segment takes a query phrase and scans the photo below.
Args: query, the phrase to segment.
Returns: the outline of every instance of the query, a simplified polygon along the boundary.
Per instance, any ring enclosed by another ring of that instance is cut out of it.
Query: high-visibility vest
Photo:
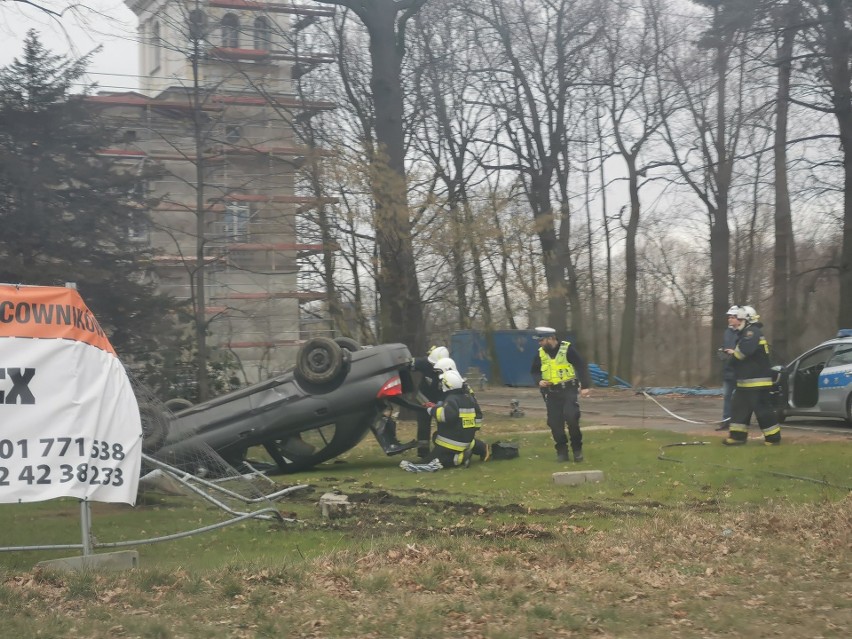
[[[543,380],[553,384],[557,384],[575,379],[576,375],[574,367],[567,359],[567,351],[571,342],[563,341],[554,359],[542,348],[538,349],[541,362],[541,375]]]

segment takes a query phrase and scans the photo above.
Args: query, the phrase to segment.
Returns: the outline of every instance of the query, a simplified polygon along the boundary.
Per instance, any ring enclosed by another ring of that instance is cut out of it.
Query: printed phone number
[[[61,464],[57,469],[45,464],[40,464],[35,466],[29,465],[22,467],[16,479],[10,472],[8,468],[0,466],[0,488],[11,486],[14,480],[29,485],[51,485],[55,483],[62,484],[74,481],[83,484],[119,487],[125,483],[121,468],[97,467],[84,462],[75,466],[68,464]]]
[[[26,439],[21,439],[16,442],[6,439],[0,439],[0,460],[6,460],[15,457],[22,459],[30,458],[30,452],[35,457],[44,458],[50,456],[62,457],[71,456],[82,457],[86,456],[87,447],[84,438],[57,437],[55,438],[43,438],[31,441]],[[116,443],[112,444],[103,441],[93,440],[88,457],[102,461],[121,461],[125,459],[125,454],[122,444]]]
[[[105,462],[122,462],[126,457],[122,444],[93,440],[88,447],[84,438],[57,437],[34,440],[23,439],[16,441],[5,439],[0,440],[0,462],[13,458],[26,459],[33,457],[86,457]],[[123,471],[119,468],[96,466],[85,462],[77,464],[60,464],[57,468],[47,464],[26,465],[22,467],[17,477],[6,467],[0,465],[0,487],[11,486],[13,481],[38,485],[62,484],[74,481],[91,485],[120,486],[124,484]]]

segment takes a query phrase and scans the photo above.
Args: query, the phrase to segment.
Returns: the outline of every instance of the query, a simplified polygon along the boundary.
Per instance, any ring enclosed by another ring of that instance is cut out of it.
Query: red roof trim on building
[[[211,102],[224,104],[258,106],[272,105],[290,108],[335,109],[335,104],[327,101],[305,101],[297,100],[292,98],[271,96],[267,97],[237,96],[211,96]]]
[[[117,149],[100,149],[96,152],[97,155],[106,156],[123,157],[139,159],[143,159],[147,157],[147,153],[139,150]]]
[[[230,251],[256,251],[260,250],[287,251],[298,251],[303,250],[317,251],[322,250],[322,244],[283,243],[230,243],[223,247]]]
[[[219,296],[211,296],[211,299],[218,300],[253,300],[286,299],[317,300],[326,298],[326,294],[318,292],[296,291],[282,291],[280,292],[240,293],[231,293],[227,295]]]
[[[131,93],[114,94],[90,96],[86,96],[82,99],[88,103],[115,106],[131,106],[191,110],[195,108],[191,103],[173,101],[159,100],[131,92]],[[223,107],[219,106],[199,105],[198,108],[204,111],[221,111]]]
[[[283,13],[297,15],[308,15],[322,17],[329,17],[333,16],[335,12],[333,7],[313,7],[298,5],[284,5],[275,3],[263,2],[254,2],[250,0],[208,0],[208,5],[212,7],[241,10],[251,10],[262,11],[272,13]]]
[[[260,59],[269,57],[271,51],[267,50],[225,47],[211,47],[208,51],[209,54],[220,58],[237,59]]]

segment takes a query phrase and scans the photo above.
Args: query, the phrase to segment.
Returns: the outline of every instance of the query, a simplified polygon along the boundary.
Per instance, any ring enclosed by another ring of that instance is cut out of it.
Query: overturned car
[[[353,340],[318,337],[307,341],[299,350],[295,368],[278,376],[199,404],[186,407],[163,419],[159,413],[143,410],[144,451],[158,460],[193,473],[203,470],[197,467],[210,449],[232,466],[239,467],[246,459],[247,452],[254,447],[263,446],[281,473],[297,472],[331,459],[354,447],[371,430],[387,454],[396,454],[415,446],[415,441],[401,446],[396,440],[394,414],[396,406],[407,406],[419,411],[423,408],[405,401],[404,395],[414,390],[409,364],[412,355],[404,344],[390,344],[361,348]]]

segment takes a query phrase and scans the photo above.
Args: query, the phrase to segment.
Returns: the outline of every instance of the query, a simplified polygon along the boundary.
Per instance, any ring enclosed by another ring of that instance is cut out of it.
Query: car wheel
[[[149,455],[156,453],[163,445],[167,437],[169,430],[169,417],[167,413],[159,407],[149,403],[139,403],[139,410],[143,434],[142,445],[142,452]]]
[[[364,412],[355,412],[330,423],[326,424],[294,434],[282,440],[268,441],[262,445],[278,466],[279,471],[284,474],[302,471],[334,458],[351,449],[358,444],[369,429],[370,424],[377,419],[377,408]]]
[[[164,403],[165,407],[174,412],[176,412],[193,406],[192,402],[186,399],[182,398],[171,398]]]
[[[341,347],[341,348],[348,351],[353,352],[361,350],[361,345],[354,339],[347,337],[338,337],[333,340]]]
[[[302,347],[297,356],[296,371],[301,378],[313,384],[327,384],[333,382],[344,369],[345,359],[342,348],[332,339],[323,337],[309,339]]]

